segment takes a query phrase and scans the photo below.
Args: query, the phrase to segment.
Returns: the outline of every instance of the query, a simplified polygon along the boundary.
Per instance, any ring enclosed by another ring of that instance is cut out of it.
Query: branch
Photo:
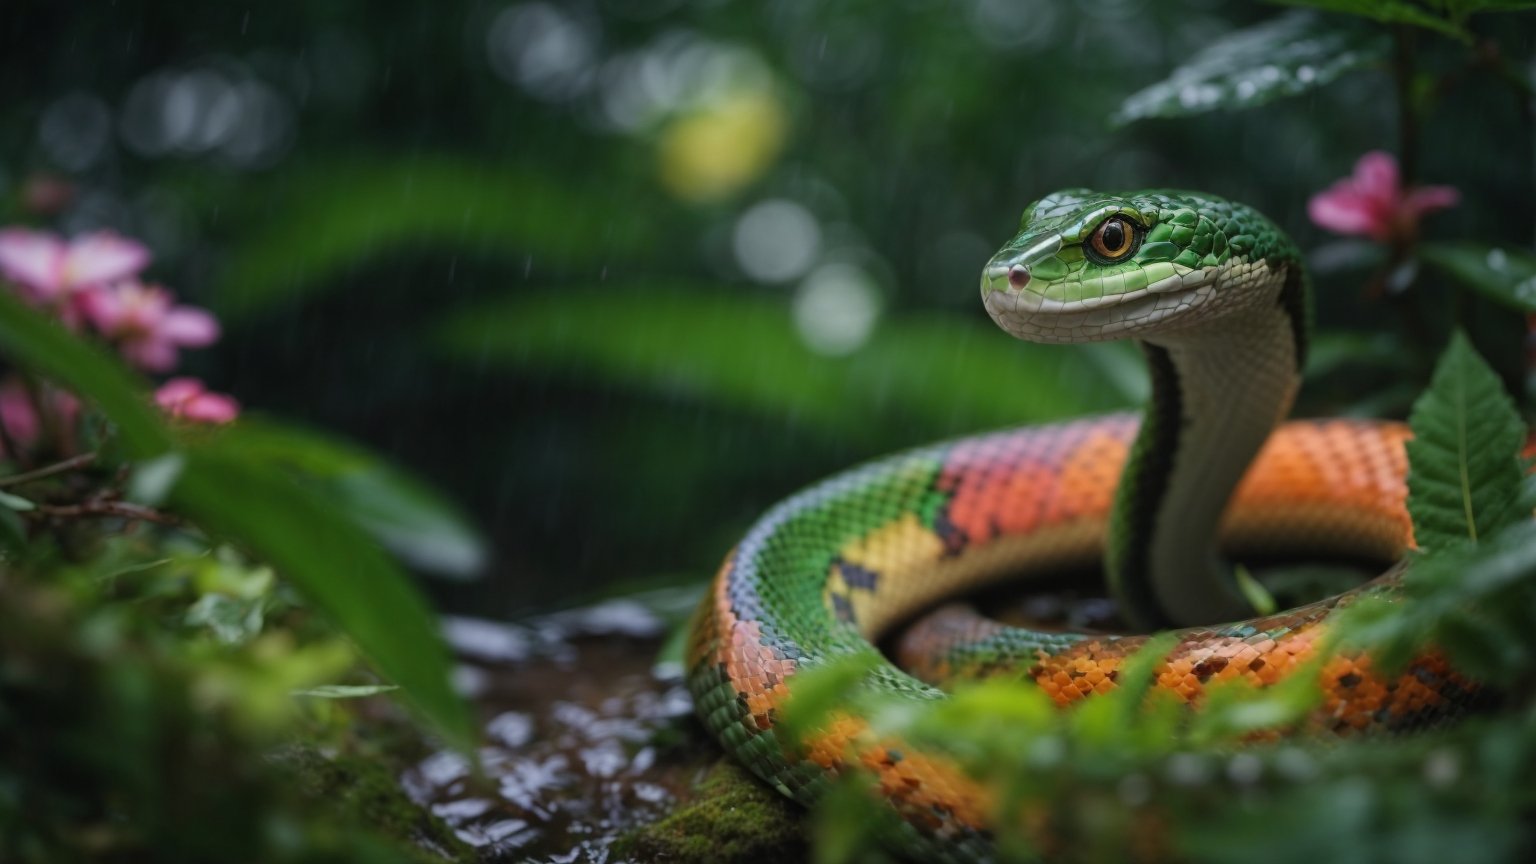
[[[34,470],[8,476],[0,477],[0,488],[13,486],[71,471],[87,466],[94,462],[98,454],[94,452],[88,452]]]
[[[178,517],[141,505],[120,501],[95,500],[73,505],[36,504],[35,510],[19,511],[23,515],[36,514],[46,516],[67,518],[108,517],[122,518],[174,526],[180,525],[181,521]]]

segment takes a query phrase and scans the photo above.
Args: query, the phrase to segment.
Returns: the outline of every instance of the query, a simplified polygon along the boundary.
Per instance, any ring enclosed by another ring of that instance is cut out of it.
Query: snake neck
[[[1254,611],[1238,591],[1229,565],[1220,558],[1217,542],[1220,519],[1231,494],[1272,430],[1288,413],[1300,381],[1301,325],[1284,287],[1277,288],[1277,300],[1183,331],[1161,335],[1141,343],[1151,367],[1152,398],[1119,486],[1112,515],[1107,560],[1111,586],[1124,613],[1136,627],[1153,628],[1206,624],[1246,617]]]

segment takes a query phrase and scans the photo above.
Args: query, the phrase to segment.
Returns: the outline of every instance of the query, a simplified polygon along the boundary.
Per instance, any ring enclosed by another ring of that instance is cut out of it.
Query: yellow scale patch
[[[831,566],[823,593],[823,603],[834,609],[834,595],[846,602],[861,633],[872,639],[905,616],[945,596],[973,588],[1013,573],[1022,562],[1041,572],[1097,560],[1106,527],[1102,514],[1044,527],[1030,534],[1004,536],[988,543],[968,548],[958,556],[946,557],[942,539],[910,513],[845,545],[840,552],[841,561],[877,574],[874,589],[848,585],[838,564]]]

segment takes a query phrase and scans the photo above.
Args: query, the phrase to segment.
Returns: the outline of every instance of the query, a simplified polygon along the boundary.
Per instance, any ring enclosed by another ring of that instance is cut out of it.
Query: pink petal
[[[13,378],[0,385],[0,418],[4,423],[8,432],[18,445],[28,447],[37,440],[41,425],[34,406],[24,387],[19,380]]]
[[[213,343],[220,336],[220,328],[216,319],[204,309],[190,306],[176,306],[166,313],[158,328],[158,335],[180,346],[193,347],[202,347]]]
[[[238,416],[240,409],[238,402],[233,398],[223,394],[205,392],[185,402],[179,414],[186,419],[198,422],[219,423],[228,423]]]
[[[154,397],[157,404],[161,407],[169,410],[188,400],[206,392],[205,384],[199,379],[188,377],[176,377],[168,380],[156,390]]]
[[[33,290],[41,297],[52,297],[63,289],[62,269],[66,246],[57,236],[50,233],[13,228],[0,231],[0,271],[9,278]]]
[[[1364,195],[1372,199],[1383,202],[1396,202],[1401,195],[1398,166],[1394,157],[1386,151],[1369,151],[1359,158],[1355,166],[1353,178],[1358,190]]]
[[[111,335],[121,329],[123,311],[118,290],[108,286],[93,286],[77,292],[72,295],[73,304],[85,318],[103,334]]]
[[[150,372],[165,372],[175,367],[178,357],[176,346],[171,342],[153,336],[143,338],[125,340],[119,346],[121,354],[132,364]]]
[[[1425,213],[1454,206],[1460,202],[1460,193],[1455,187],[1439,185],[1416,187],[1411,190],[1403,203],[1403,207],[1407,212],[1416,217]]]
[[[69,244],[63,264],[63,279],[66,287],[75,288],[116,281],[134,276],[148,264],[150,257],[148,249],[143,245],[110,232],[98,232],[74,238]]]
[[[1384,236],[1390,225],[1389,219],[1378,213],[1372,202],[1363,197],[1346,181],[1342,181],[1329,189],[1313,196],[1308,203],[1308,213],[1313,222],[1323,228],[1340,234],[1355,235]]]

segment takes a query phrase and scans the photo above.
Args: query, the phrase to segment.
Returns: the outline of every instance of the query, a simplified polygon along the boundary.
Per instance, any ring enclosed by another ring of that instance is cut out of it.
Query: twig
[[[89,452],[29,471],[0,478],[0,488],[18,485],[58,474],[75,470],[89,465],[94,462],[98,454],[94,452]]]
[[[177,517],[151,508],[128,502],[95,500],[73,505],[59,505],[38,503],[33,510],[21,511],[23,515],[34,514],[57,517],[71,518],[94,517],[115,517],[175,526],[182,524]]]

